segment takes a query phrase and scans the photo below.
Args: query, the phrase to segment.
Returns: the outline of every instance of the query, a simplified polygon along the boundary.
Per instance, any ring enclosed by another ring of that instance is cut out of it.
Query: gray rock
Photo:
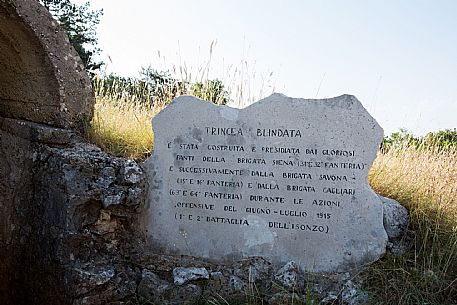
[[[294,261],[290,261],[277,271],[274,277],[274,279],[280,283],[284,288],[289,289],[295,289],[300,288],[304,286],[304,280],[299,267]]]
[[[198,268],[194,267],[186,268],[182,267],[178,267],[173,269],[173,274],[174,284],[178,285],[182,285],[190,281],[192,281],[202,279],[209,279],[209,274],[206,268]]]
[[[234,290],[235,291],[243,291],[246,285],[245,284],[238,276],[232,275],[230,276],[229,285],[230,289]]]
[[[409,215],[407,209],[398,202],[392,199],[383,196],[379,196],[383,204],[384,219],[383,221],[386,232],[389,238],[389,240],[402,238],[405,234],[409,224]]]
[[[401,255],[405,253],[408,248],[408,243],[406,239],[406,235],[409,224],[409,214],[406,208],[396,201],[387,197],[379,196],[382,201],[383,205],[384,218],[383,223],[389,239],[387,245],[387,249],[392,253],[397,255]]]
[[[77,270],[81,272],[86,276],[88,276],[90,280],[90,284],[95,285],[103,285],[113,277],[115,271],[113,267],[107,267],[109,268],[100,271],[96,273],[86,272],[88,271]]]
[[[211,272],[210,274],[210,278],[215,280],[219,280],[223,278],[223,273],[218,271],[216,272]]]
[[[73,282],[77,284],[77,290],[74,292],[78,295],[82,295],[85,294],[96,287],[103,285],[112,280],[115,275],[115,270],[113,266],[107,266],[97,265],[95,266],[89,265],[86,266],[76,267],[73,270]]]
[[[54,304],[68,304],[68,300],[74,299],[76,304],[83,301],[82,297],[91,304],[102,304],[107,300],[126,299],[136,290],[136,276],[134,271],[128,271],[129,264],[115,266],[113,262],[121,260],[122,255],[130,256],[141,243],[137,229],[139,216],[135,207],[144,203],[145,195],[144,177],[138,184],[123,183],[121,168],[125,161],[108,155],[91,145],[83,144],[73,144],[63,147],[59,145],[51,146],[36,142],[32,143],[21,137],[14,136],[0,130],[0,170],[11,170],[12,175],[8,174],[12,185],[6,189],[0,184],[0,213],[18,216],[6,218],[12,222],[7,227],[15,228],[9,240],[14,241],[8,247],[9,259],[5,259],[0,246],[0,258],[14,269],[22,284],[8,288],[12,296],[17,291],[28,291],[26,297],[32,298],[34,304],[49,304],[49,295],[53,296]],[[128,194],[130,189],[136,189],[138,194],[136,203],[129,205],[124,204],[125,199],[116,198],[116,194]],[[10,200],[10,206],[20,213],[11,214],[3,209],[2,199]],[[2,300],[6,304],[18,304],[22,303],[8,297]],[[7,296],[3,292],[7,286],[0,286],[0,294]],[[20,147],[25,152],[20,154],[14,151]],[[11,168],[9,164],[16,164],[19,168]],[[6,283],[0,274],[1,284]],[[1,233],[0,238],[9,237]],[[11,270],[2,265],[3,270]]]
[[[142,277],[137,289],[138,295],[150,302],[157,304],[160,304],[164,302],[164,294],[168,289],[170,285],[169,283],[161,279],[154,273],[146,269],[142,273]]]
[[[118,205],[122,203],[125,196],[123,192],[121,190],[119,193],[110,195],[104,195],[102,199],[103,207],[106,208],[112,205]]]
[[[105,166],[101,171],[98,179],[97,180],[97,184],[102,188],[106,189],[114,184],[116,179],[116,175],[115,168],[111,166]]]
[[[169,301],[171,305],[180,305],[195,304],[201,298],[202,294],[202,290],[200,286],[192,284],[187,284],[189,285],[177,286],[170,290]]]
[[[351,280],[348,280],[344,285],[343,291],[341,293],[341,298],[344,303],[344,304],[351,305],[362,305],[367,304],[368,300],[368,296],[367,292],[363,291],[360,287]]]
[[[129,188],[128,191],[126,203],[128,205],[138,205],[138,203],[142,201],[142,196],[144,196],[145,192],[144,190],[138,187],[131,187],[133,188]]]
[[[135,161],[131,160],[127,160],[123,168],[123,174],[124,182],[128,183],[129,184],[136,184],[140,182],[143,178],[144,174],[142,169],[141,168]]]

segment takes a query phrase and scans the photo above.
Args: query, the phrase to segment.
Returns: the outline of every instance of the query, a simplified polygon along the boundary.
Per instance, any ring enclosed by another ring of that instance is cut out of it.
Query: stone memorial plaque
[[[193,97],[178,97],[152,120],[155,136],[154,155],[148,164],[150,188],[148,232],[157,249],[164,252],[204,257],[219,261],[250,256],[261,256],[276,263],[282,263],[293,260],[306,270],[318,272],[344,271],[377,260],[385,251],[387,236],[383,226],[382,202],[367,183],[367,175],[383,135],[383,130],[355,97],[347,95],[329,99],[315,100],[295,99],[279,94],[275,94],[244,109],[235,109],[206,102]]]

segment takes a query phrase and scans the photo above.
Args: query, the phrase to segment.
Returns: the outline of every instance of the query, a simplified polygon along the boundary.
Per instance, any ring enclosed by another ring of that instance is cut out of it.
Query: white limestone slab
[[[154,154],[146,165],[150,178],[148,234],[160,252],[198,256],[220,261],[252,256],[262,256],[276,263],[283,263],[293,260],[307,271],[324,272],[344,271],[377,260],[385,251],[387,236],[383,226],[383,210],[381,201],[368,184],[367,175],[383,136],[383,130],[354,96],[346,95],[330,99],[312,100],[290,98],[280,94],[275,94],[241,110],[213,104],[193,97],[178,97],[153,119],[154,140]]]

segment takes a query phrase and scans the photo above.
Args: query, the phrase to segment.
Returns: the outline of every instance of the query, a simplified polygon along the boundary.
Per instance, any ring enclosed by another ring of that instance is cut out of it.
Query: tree
[[[62,27],[68,36],[70,42],[81,58],[86,70],[90,73],[100,68],[103,64],[103,62],[97,62],[94,57],[99,54],[101,50],[97,46],[96,28],[100,21],[100,17],[104,12],[101,10],[91,10],[89,1],[82,5],[77,5],[70,2],[70,0],[39,0],[42,5],[52,14]]]

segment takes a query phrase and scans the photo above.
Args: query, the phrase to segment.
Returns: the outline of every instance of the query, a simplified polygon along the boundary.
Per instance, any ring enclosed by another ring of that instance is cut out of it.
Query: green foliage
[[[88,2],[81,6],[71,3],[70,0],[39,0],[42,5],[52,14],[62,27],[68,36],[70,42],[80,56],[85,67],[88,72],[92,72],[100,68],[103,63],[94,60],[94,56],[99,54],[100,50],[97,46],[96,28],[100,21],[100,17],[103,13],[102,10],[98,10],[92,11],[90,8],[90,3]]]
[[[420,142],[419,138],[414,137],[414,135],[409,132],[405,129],[401,128],[398,132],[394,132],[389,136],[385,136],[382,143],[381,144],[381,151],[385,152],[393,148],[399,148],[399,149],[405,146],[409,147],[410,146],[417,146]]]
[[[149,99],[151,90],[150,85],[146,82],[136,78],[130,77],[125,77],[114,74],[109,74],[101,77],[97,76],[92,79],[93,85],[97,96],[102,97],[107,97],[112,100],[119,101],[130,101],[133,97],[137,101],[143,102],[145,104],[149,104]]]
[[[183,81],[178,80],[172,77],[168,71],[157,71],[150,66],[146,68],[142,67],[140,73],[141,81],[146,83],[150,89],[149,98],[153,103],[168,103],[177,96],[187,93],[188,83]]]
[[[125,77],[114,74],[99,76],[93,78],[93,85],[97,96],[108,97],[112,100],[128,102],[131,101],[142,104],[144,106],[153,107],[168,104],[174,98],[179,95],[185,94],[187,88],[186,84],[171,77],[168,72],[159,72],[150,68],[142,68],[139,78],[133,77]]]
[[[199,82],[191,85],[190,89],[190,93],[195,96],[202,99],[212,102],[219,105],[225,105],[229,100],[228,93],[225,89],[223,84],[221,80],[215,79],[217,80],[209,80],[203,83]]]
[[[457,129],[449,130],[451,129],[445,129],[447,130],[440,131],[433,133],[431,132],[426,135],[423,140],[426,145],[429,146],[434,147],[438,147],[442,149],[457,148]]]
[[[225,88],[221,80],[208,80],[204,82],[191,83],[173,78],[168,71],[158,71],[149,67],[141,69],[139,78],[131,77],[123,77],[115,74],[111,74],[93,78],[93,86],[98,96],[109,96],[112,100],[123,101],[129,101],[133,100],[146,106],[153,107],[166,105],[177,96],[189,94],[208,101],[221,105],[225,105],[229,100],[229,95]]]
[[[416,136],[409,132],[405,129],[400,129],[400,131],[392,133],[390,136],[386,136],[381,144],[381,151],[385,153],[391,149],[400,149],[408,147],[413,147],[417,149],[431,149],[439,151],[444,150],[453,149],[457,149],[457,130],[455,129],[452,130],[448,129],[436,132],[429,132],[426,136],[422,137]]]

